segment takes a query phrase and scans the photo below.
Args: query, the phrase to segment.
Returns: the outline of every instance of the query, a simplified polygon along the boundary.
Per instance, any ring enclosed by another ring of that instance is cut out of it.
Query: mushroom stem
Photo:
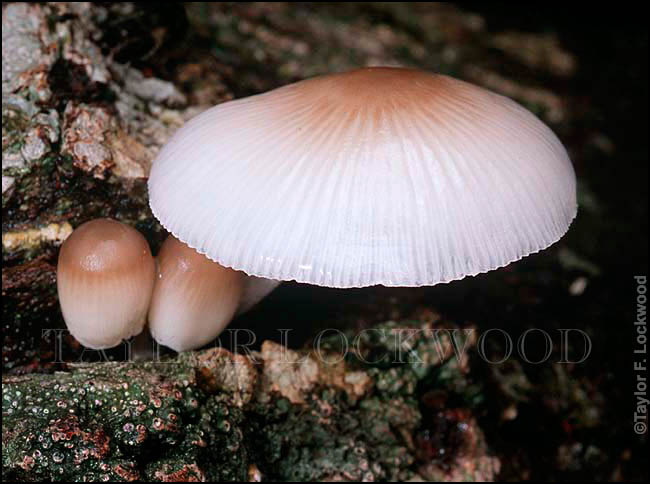
[[[154,341],[149,331],[145,330],[132,338],[130,344],[130,360],[137,362],[154,360]]]
[[[281,282],[281,281],[253,276],[247,276],[244,281],[243,295],[236,312],[237,316],[246,312],[259,302],[277,287]]]

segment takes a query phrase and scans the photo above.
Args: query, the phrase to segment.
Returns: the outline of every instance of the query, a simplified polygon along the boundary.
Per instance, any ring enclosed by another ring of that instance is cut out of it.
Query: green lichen
[[[71,372],[40,376],[38,380],[17,377],[3,384],[3,414],[6,424],[3,428],[3,475],[12,480],[49,480],[66,481],[89,480],[132,480],[172,470],[165,462],[195,462],[205,470],[206,474],[220,480],[235,480],[245,475],[247,464],[241,443],[243,434],[239,426],[243,415],[218,400],[218,396],[208,396],[194,385],[192,370],[177,362],[167,364],[114,364],[108,363],[78,367]]]
[[[266,480],[282,481],[338,479],[349,480],[406,480],[418,475],[418,450],[413,439],[422,425],[420,393],[440,384],[432,377],[441,362],[428,362],[415,373],[411,364],[393,362],[380,367],[357,361],[321,372],[321,380],[304,392],[304,401],[292,401],[282,396],[283,388],[259,384],[267,375],[265,368],[276,363],[264,359],[260,365],[224,350],[189,353],[161,362],[76,364],[67,371],[47,375],[4,377],[3,382],[3,473],[10,480],[193,480],[245,481],[253,468]],[[361,392],[353,392],[336,382],[345,381],[345,375],[367,373],[375,376]],[[411,341],[412,357],[423,361],[434,343],[422,337]],[[375,344],[376,351],[392,351],[389,338]],[[404,322],[403,327],[426,329],[429,323]],[[397,322],[378,326],[389,333],[398,327]],[[336,353],[323,350],[321,356],[333,357]],[[232,385],[233,378],[240,378],[240,385]]]
[[[410,433],[417,425],[420,417],[415,401],[395,400],[378,397],[365,399],[353,405],[342,392],[323,389],[314,393],[306,408],[289,404],[286,400],[278,400],[271,410],[259,407],[254,411],[258,418],[264,416],[258,423],[258,435],[262,437],[263,446],[257,452],[262,473],[273,480],[316,481],[325,479],[362,480],[402,480],[412,476],[412,471],[408,469],[414,459],[412,452],[400,431]]]

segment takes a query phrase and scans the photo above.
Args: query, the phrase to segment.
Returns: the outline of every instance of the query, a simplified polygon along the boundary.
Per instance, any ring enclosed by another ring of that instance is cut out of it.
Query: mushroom
[[[154,283],[155,263],[146,240],[138,231],[118,221],[104,218],[90,221],[79,226],[64,242],[60,250],[57,269],[57,289],[63,317],[70,332],[84,346],[95,349],[103,349],[117,346],[123,340],[139,334],[144,326]]]
[[[158,272],[148,316],[150,331],[153,337],[158,343],[178,351],[182,351],[200,347],[215,339],[232,318],[241,300],[244,283],[244,274],[215,263],[170,235],[163,244],[157,257],[158,265]]]
[[[258,95],[220,104],[190,120],[171,138],[154,161],[149,180],[150,207],[162,225],[184,243],[222,265],[262,278],[341,288],[370,286],[423,286],[452,281],[501,267],[553,244],[563,236],[577,212],[575,174],[565,149],[550,129],[526,109],[510,99],[448,76],[401,68],[373,67],[308,79]]]

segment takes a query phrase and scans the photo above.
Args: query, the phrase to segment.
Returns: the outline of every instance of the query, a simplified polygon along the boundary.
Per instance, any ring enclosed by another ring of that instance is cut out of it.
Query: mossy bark
[[[488,456],[482,434],[468,410],[439,414],[418,396],[423,392],[445,388],[444,378],[462,378],[465,361],[455,357],[452,334],[459,348],[468,346],[467,332],[443,331],[437,339],[426,335],[430,323],[386,323],[359,339],[356,352],[344,356],[333,349],[339,339],[323,340],[319,351],[292,351],[267,340],[259,351],[243,357],[219,348],[182,354],[176,358],[155,362],[73,364],[64,372],[3,377],[3,475],[10,480],[228,480],[404,480],[414,478],[452,479],[462,474],[465,479],[492,479],[500,467],[498,459]],[[428,428],[436,431],[436,449],[454,450],[438,461],[431,458]],[[378,365],[364,362],[370,354],[380,356]]]

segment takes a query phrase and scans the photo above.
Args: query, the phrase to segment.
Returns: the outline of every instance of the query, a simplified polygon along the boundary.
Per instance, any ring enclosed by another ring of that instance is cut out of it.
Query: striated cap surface
[[[433,285],[498,268],[551,245],[565,233],[577,211],[575,175],[564,147],[548,127],[516,102],[468,83],[445,76],[407,69],[378,67],[324,76],[291,84],[263,94],[221,104],[192,119],[176,133],[155,159],[149,180],[150,202],[154,214],[173,235],[220,264],[260,277],[338,287]]]

